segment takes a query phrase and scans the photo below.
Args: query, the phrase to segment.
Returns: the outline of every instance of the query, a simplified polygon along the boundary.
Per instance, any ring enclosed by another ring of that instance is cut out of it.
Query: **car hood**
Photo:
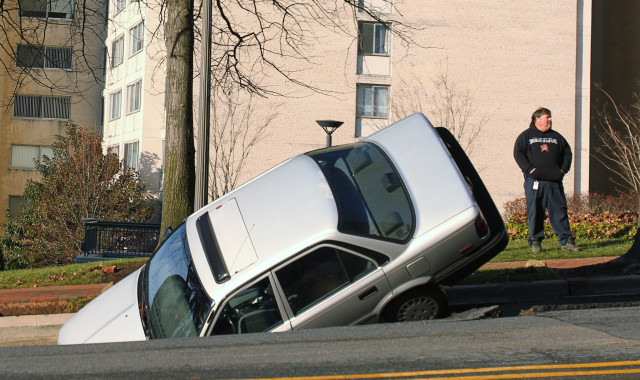
[[[141,268],[114,285],[83,308],[64,324],[58,335],[58,344],[73,344],[136,341],[146,339],[138,310],[137,286]]]

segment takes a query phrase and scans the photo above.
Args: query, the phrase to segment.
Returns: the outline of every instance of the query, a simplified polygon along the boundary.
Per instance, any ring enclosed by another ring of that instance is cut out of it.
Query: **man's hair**
[[[543,107],[539,107],[532,115],[532,120],[534,123],[536,119],[545,115],[551,116],[551,111],[548,109]]]

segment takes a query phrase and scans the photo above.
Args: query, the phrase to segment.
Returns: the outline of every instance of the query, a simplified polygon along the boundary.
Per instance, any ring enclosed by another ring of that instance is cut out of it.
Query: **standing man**
[[[580,251],[571,233],[567,211],[567,203],[562,181],[565,174],[569,171],[572,160],[572,152],[568,143],[562,135],[552,129],[552,123],[551,110],[544,108],[539,108],[533,113],[529,128],[521,133],[516,140],[514,150],[514,158],[521,169],[525,180],[524,184],[530,235],[529,241],[533,254],[542,252],[541,242],[544,237],[544,229],[545,209],[548,213],[551,225],[558,238],[563,251]]]

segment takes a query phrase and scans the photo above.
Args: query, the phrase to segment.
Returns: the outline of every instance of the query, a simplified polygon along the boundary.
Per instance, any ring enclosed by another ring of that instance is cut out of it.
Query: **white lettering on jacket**
[[[557,139],[553,138],[541,138],[535,137],[537,138],[533,138],[529,139],[529,144],[542,143],[552,143],[557,145],[558,144]]]

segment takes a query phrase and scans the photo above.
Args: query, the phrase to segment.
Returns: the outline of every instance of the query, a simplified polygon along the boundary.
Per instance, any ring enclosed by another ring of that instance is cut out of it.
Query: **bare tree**
[[[358,32],[357,19],[362,18],[382,22],[402,40],[410,40],[410,31],[415,29],[404,24],[398,19],[391,19],[391,13],[382,13],[379,7],[371,6],[372,1],[352,0],[329,2],[322,0],[276,0],[267,2],[254,0],[215,0],[214,5],[212,29],[213,48],[212,53],[212,72],[214,84],[234,83],[245,90],[262,95],[282,95],[270,87],[276,77],[301,86],[312,88],[309,84],[298,79],[298,73],[315,65],[313,53],[311,49],[317,37],[330,33],[338,33],[356,41]],[[389,12],[393,9],[392,0],[375,0]],[[326,90],[313,87],[317,92]]]
[[[598,113],[601,122],[596,126],[602,145],[597,147],[595,156],[610,172],[614,174],[613,181],[623,189],[634,191],[636,194],[640,194],[640,95],[634,94],[634,101],[629,108],[618,105],[606,90],[601,89],[606,101]],[[636,209],[640,212],[640,199]]]
[[[468,155],[472,153],[474,141],[488,122],[488,117],[479,116],[474,123],[475,114],[477,110],[471,90],[460,87],[450,79],[448,72],[445,68],[431,79],[431,85],[425,85],[418,77],[413,77],[409,80],[403,79],[403,88],[394,99],[392,109],[395,116],[400,119],[416,112],[424,112],[435,127],[446,127],[456,138]]]
[[[0,39],[6,42],[0,44],[0,67],[10,80],[4,83],[14,83],[13,93],[18,93],[28,85],[47,90],[52,94],[59,95],[81,94],[89,90],[98,91],[102,88],[104,80],[104,51],[103,46],[94,42],[104,40],[106,11],[104,1],[96,0],[83,0],[77,3],[70,1],[5,0],[0,2]],[[14,99],[12,97],[3,102],[5,107],[10,107]],[[46,68],[62,70],[41,70]]]
[[[209,191],[211,199],[216,199],[237,187],[242,174],[253,149],[262,138],[277,115],[277,106],[271,107],[266,115],[257,115],[254,106],[254,94],[245,94],[244,99],[238,91],[230,91],[219,88],[214,88],[212,120],[211,162]]]
[[[341,2],[328,2],[321,0],[276,0],[267,2],[255,0],[214,0],[213,6],[212,41],[212,82],[223,88],[234,86],[249,93],[262,96],[273,95],[283,95],[272,87],[274,80],[280,79],[317,91],[324,91],[298,79],[300,68],[313,65],[313,57],[309,48],[319,33],[339,33],[357,40],[357,20],[360,15],[389,25],[389,29],[403,40],[410,40],[407,30],[413,30],[400,21],[386,18],[392,13],[383,13],[377,8],[370,6],[370,1],[348,0]],[[192,211],[194,199],[192,194],[195,181],[192,116],[174,117],[169,115],[185,113],[180,108],[187,104],[180,101],[168,101],[166,110],[167,116],[167,151],[174,148],[179,149],[166,165],[163,206],[162,228],[174,227]],[[189,100],[193,90],[186,58],[193,49],[193,24],[175,21],[177,16],[182,20],[195,10],[193,0],[167,0],[164,30],[167,53],[167,79],[171,85],[166,91],[182,91],[190,93],[184,99]],[[392,10],[392,0],[377,0]],[[182,177],[179,181],[173,177]]]
[[[624,189],[635,191],[639,196],[637,208],[640,212],[640,95],[634,94],[634,100],[628,108],[617,103],[608,92],[600,88],[605,98],[605,103],[597,112],[601,122],[596,127],[603,145],[596,148],[596,158],[617,177],[613,180]],[[633,245],[626,254],[613,261],[611,265],[625,265],[624,271],[635,270],[640,264],[640,233],[636,233]]]

